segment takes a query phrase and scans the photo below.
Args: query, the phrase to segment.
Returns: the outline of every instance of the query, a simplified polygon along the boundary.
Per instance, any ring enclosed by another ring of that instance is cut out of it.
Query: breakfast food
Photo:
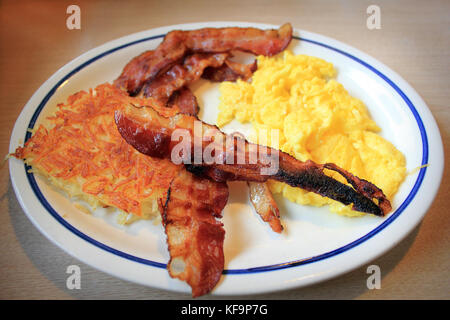
[[[176,64],[166,72],[156,78],[152,81],[147,81],[143,86],[142,93],[144,97],[152,97],[163,103],[167,104],[168,101],[174,92],[184,87],[197,80],[202,76],[203,72],[207,67],[216,68],[223,65],[228,55],[227,53],[210,54],[204,53],[196,53],[185,58],[182,64]]]
[[[92,209],[105,206],[115,207],[132,216],[124,220],[140,218],[148,219],[158,217],[160,212],[159,199],[164,196],[179,168],[167,160],[162,160],[144,156],[126,143],[121,137],[114,124],[114,111],[119,110],[130,103],[139,105],[143,103],[142,99],[130,97],[124,92],[109,84],[103,84],[92,90],[79,92],[69,97],[66,104],[58,104],[58,110],[36,129],[24,146],[18,148],[13,155],[31,166],[34,172],[46,178],[59,189],[63,190],[72,198],[77,198],[88,203]],[[176,113],[178,108],[161,107],[160,113]],[[153,101],[154,108],[158,108],[157,102]]]
[[[286,23],[277,30],[262,30],[254,28],[207,28],[187,31],[175,30],[168,33],[161,44],[153,51],[148,51],[132,59],[125,67],[122,73],[115,82],[117,86],[126,89],[130,95],[138,95],[145,83],[153,80],[159,75],[178,62],[183,59],[186,55],[194,53],[219,53],[228,52],[235,50],[250,52],[256,55],[272,56],[284,50],[289,44],[292,38],[292,26]]]
[[[336,79],[336,70],[332,64],[320,58],[303,55],[295,55],[286,49],[280,56],[270,58],[258,56],[258,69],[253,75],[251,82],[241,81],[221,83],[219,88],[220,92],[219,114],[217,118],[217,125],[222,128],[233,119],[243,123],[250,122],[256,133],[248,139],[257,142],[268,130],[277,129],[279,133],[278,147],[283,151],[302,161],[312,160],[318,163],[334,163],[355,175],[373,183],[382,189],[387,198],[392,199],[406,175],[406,162],[403,154],[379,134],[380,129],[371,117],[362,101],[353,97]],[[300,204],[318,206],[329,205],[330,210],[347,216],[359,216],[364,214],[331,199],[272,180],[268,182],[271,192],[280,194],[289,200]],[[331,176],[342,182],[346,181],[331,172]],[[268,141],[269,146],[273,145]]]
[[[199,109],[198,103],[188,86],[201,77],[216,82],[241,80],[248,80],[257,67],[256,61],[247,65],[231,60],[233,56],[232,50],[243,51],[270,56],[277,54],[288,46],[292,37],[292,28],[291,24],[285,24],[278,30],[260,30],[253,28],[208,28],[190,31],[183,31],[175,30],[166,35],[162,43],[154,50],[149,50],[134,58],[126,65],[121,74],[113,83],[118,87],[128,91],[130,95],[134,95],[142,97],[151,97],[160,103],[169,107],[175,102],[182,113],[197,116]],[[251,200],[256,212],[266,221],[270,215],[271,219],[270,225],[274,231],[281,232],[279,216],[272,213],[280,213],[270,190],[265,183],[252,182],[253,188],[249,188]],[[266,206],[270,201],[270,207]]]
[[[220,279],[224,266],[224,258],[223,245],[225,233],[222,223],[218,221],[228,200],[228,188],[226,183],[216,182],[210,179],[197,176],[185,170],[181,170],[171,183],[168,192],[162,215],[163,223],[167,236],[167,240],[170,257],[167,268],[171,276],[187,282],[192,287],[192,295],[196,297],[210,292]]]
[[[280,212],[271,192],[270,191],[267,183],[263,183],[247,181],[249,188],[250,199],[256,211],[261,217],[264,221],[268,223],[274,232],[281,233],[284,229],[280,221]]]
[[[59,104],[56,113],[37,129],[23,147],[19,147],[13,155],[31,165],[34,171],[42,175],[70,195],[82,198],[93,206],[112,206],[139,218],[150,218],[160,216],[166,235],[170,257],[167,267],[170,276],[185,281],[191,286],[194,298],[210,292],[220,279],[224,266],[223,246],[225,231],[220,219],[228,198],[227,181],[237,180],[246,181],[250,192],[250,199],[256,211],[274,232],[282,232],[280,213],[269,187],[273,189],[274,183],[285,184],[296,190],[301,189],[339,202],[353,210],[383,216],[391,210],[390,202],[380,188],[329,161],[318,162],[307,159],[296,159],[287,153],[246,141],[238,135],[226,135],[214,126],[198,120],[199,105],[189,85],[201,78],[216,82],[235,81],[237,86],[259,82],[251,78],[260,63],[242,64],[232,60],[234,50],[270,57],[282,52],[290,43],[293,29],[289,23],[276,30],[261,30],[253,28],[209,28],[186,31],[176,30],[168,33],[156,49],[144,52],[130,61],[113,84],[103,84],[88,92],[82,91],[70,96],[66,104]],[[227,116],[229,121],[237,114],[235,105]],[[182,142],[175,138],[181,132]]]
[[[197,117],[179,113],[173,116],[163,116],[150,106],[141,109],[131,105],[115,112],[115,120],[119,131],[123,138],[138,151],[151,157],[164,158],[174,161],[174,155],[180,155],[181,159],[176,157],[177,163],[185,163],[187,168],[198,175],[208,177],[217,182],[240,180],[240,181],[265,182],[270,179],[286,183],[292,187],[301,188],[352,206],[353,210],[370,213],[380,216],[387,214],[391,209],[390,203],[379,188],[369,182],[359,178],[331,163],[317,164],[310,160],[303,162],[298,160],[287,154],[268,147],[267,156],[277,163],[261,159],[258,145],[252,144],[240,138],[236,139],[221,132],[214,126],[201,121]],[[341,174],[353,188],[330,177],[324,173],[325,168]],[[173,140],[174,132],[181,129],[186,134],[180,143]],[[213,153],[214,161],[207,161],[203,155]],[[239,158],[246,159],[242,163]],[[196,132],[202,133],[199,137]],[[224,143],[228,140],[233,143]]]

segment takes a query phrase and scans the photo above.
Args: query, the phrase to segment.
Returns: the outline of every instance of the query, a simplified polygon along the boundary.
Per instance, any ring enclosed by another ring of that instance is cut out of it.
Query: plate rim
[[[132,45],[162,37],[164,34],[164,30],[171,30],[179,28],[187,29],[192,28],[198,28],[202,26],[209,25],[215,26],[226,25],[254,26],[263,28],[274,27],[279,27],[273,25],[253,23],[249,22],[227,22],[220,21],[216,22],[209,22],[207,23],[203,22],[187,24],[167,26],[164,27],[151,29],[133,34],[111,41],[92,49],[72,60],[57,71],[35,92],[23,109],[16,122],[10,142],[10,150],[16,146],[17,146],[17,141],[13,141],[14,134],[17,124],[21,118],[26,108],[30,108],[30,102],[40,93],[41,89],[48,90],[44,87],[51,85],[55,80],[57,85],[61,83],[86,66],[95,61],[111,53]],[[425,142],[422,130],[421,129],[422,143],[422,149],[429,146],[429,142],[427,136],[427,129],[425,128],[425,124],[419,112],[424,112],[422,105],[429,112],[432,120],[431,125],[432,128],[428,128],[428,130],[434,130],[433,125],[437,126],[428,108],[425,103],[409,84],[389,68],[381,63],[377,60],[360,51],[341,42],[327,37],[303,30],[295,29],[296,38],[300,34],[299,40],[308,41],[328,48],[343,54],[350,51],[350,56],[359,60],[359,62],[365,66],[375,64],[379,66],[374,69],[383,75],[382,73],[377,70],[381,67],[385,72],[391,75],[390,78],[386,77],[391,82],[404,94],[400,88],[405,87],[408,91],[412,91],[417,95],[411,100],[418,100],[421,110],[416,109],[415,104],[413,105],[410,98],[406,94],[405,96],[410,102],[413,108],[417,112],[418,120],[415,114],[417,124],[419,119],[423,126],[423,130],[425,134]],[[21,205],[26,214],[33,222],[43,234],[53,242],[56,242],[45,231],[34,222],[26,208],[25,203],[22,203],[23,199],[19,195],[20,191],[13,178],[12,166],[10,164],[10,174],[14,189]],[[52,89],[45,96],[37,108],[34,109],[32,118],[29,123],[33,125],[38,117],[40,112],[54,93],[60,86],[54,85]],[[413,201],[417,193],[423,184],[426,174],[428,168],[425,167],[420,169],[418,177],[413,187],[404,201],[400,206],[407,201],[417,185],[417,189],[411,200],[409,202]],[[392,212],[386,220],[368,233],[371,233],[375,230],[384,225],[384,227],[368,238],[371,238],[391,224],[407,206],[409,203],[396,216],[395,213],[401,208],[399,207],[393,214]],[[433,200],[439,185],[439,183],[432,197],[428,199],[427,205],[422,208],[423,213],[421,215],[416,217],[416,224],[418,224],[426,213]],[[290,267],[294,267],[305,264],[305,262],[299,260],[288,262],[290,265],[282,262],[281,266],[276,268],[277,271]],[[226,275],[234,274],[240,274],[244,273],[248,275],[248,269],[232,269],[223,271]],[[71,65],[77,65],[77,67],[61,78],[60,74],[65,72],[67,68],[73,67]],[[408,233],[412,231],[412,228],[409,228],[408,232],[396,238],[397,242],[401,241]],[[380,255],[394,246],[396,244],[393,244],[383,250],[378,250],[378,255]],[[58,244],[59,248],[60,247],[73,256],[73,254],[65,248]],[[311,40],[306,36],[302,36],[303,34],[307,35],[313,39],[319,39],[320,41]],[[109,50],[101,52],[99,55],[95,53],[101,51],[107,48],[111,48]],[[374,59],[368,64],[364,62],[368,59],[367,58]],[[165,265],[155,266],[162,269],[165,271]],[[123,43],[127,39],[137,39],[133,41]],[[399,78],[394,81],[390,80],[393,76]],[[437,174],[441,180],[442,177],[442,172]],[[364,58],[358,59],[355,53]],[[371,258],[365,260],[371,260],[375,259],[373,254]],[[442,148],[442,142],[438,133],[439,140]],[[425,154],[422,155],[422,165],[424,160]],[[25,138],[29,137],[32,134],[27,133]],[[351,242],[350,244],[360,240],[360,238]],[[77,60],[84,61],[83,63],[79,64]],[[355,246],[357,246],[367,241],[365,240]],[[347,246],[347,245],[332,251],[335,251]],[[100,268],[101,271],[106,272],[104,268]],[[400,87],[395,83],[401,82]],[[353,266],[351,269],[357,268],[359,266]],[[259,272],[265,272],[266,270],[256,271]],[[396,92],[400,94],[399,91],[394,88]],[[323,43],[322,40],[330,41]],[[298,287],[299,283],[297,282],[295,286]],[[287,287],[285,286],[279,289],[284,289]],[[315,261],[311,261],[306,263],[317,262]],[[239,272],[233,272],[233,270],[237,270]],[[256,292],[265,292],[260,290],[259,290]],[[142,38],[143,35],[147,35],[146,37]],[[340,49],[344,47],[345,51]],[[84,262],[83,260],[76,256],[76,257]],[[360,263],[361,265],[368,261]],[[147,266],[150,264],[146,263],[144,264]],[[332,47],[329,43],[334,44]],[[391,219],[394,216],[392,221],[387,219]],[[351,248],[344,250],[346,251],[353,248]],[[87,264],[92,265],[91,263],[87,262]],[[56,81],[59,77],[60,81]],[[408,107],[412,110],[408,103]],[[40,105],[42,108],[38,110]],[[322,280],[326,280],[323,276]],[[241,273],[239,270],[244,270]],[[442,160],[443,158],[443,151],[442,153]],[[387,221],[391,221],[390,222],[386,224]],[[334,273],[337,275],[338,271]],[[403,97],[401,98],[406,102]],[[242,289],[238,292],[241,293]],[[28,173],[26,177],[29,177]],[[326,257],[325,260],[330,257]],[[273,287],[272,289],[269,291],[273,291]],[[267,270],[270,271],[275,271],[273,270]],[[162,34],[157,34],[162,32]],[[67,230],[72,232],[72,230]]]

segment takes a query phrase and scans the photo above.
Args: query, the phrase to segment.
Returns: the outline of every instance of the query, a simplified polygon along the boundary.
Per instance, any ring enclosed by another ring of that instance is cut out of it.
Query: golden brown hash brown
[[[146,156],[138,152],[121,137],[114,122],[114,110],[121,110],[130,103],[139,106],[150,104],[157,107],[158,103],[152,100],[133,97],[109,84],[101,84],[95,90],[81,91],[69,97],[67,103],[58,105],[55,114],[47,118],[48,123],[40,125],[24,146],[17,149],[13,156],[24,160],[36,172],[50,179],[52,183],[66,191],[71,196],[77,196],[90,203],[94,208],[98,205],[105,206],[113,206],[140,217],[146,218],[159,213],[158,202],[165,193],[180,167],[171,163],[169,159],[159,159]],[[166,115],[174,114],[178,111],[176,107],[172,108],[161,107],[157,110]]]

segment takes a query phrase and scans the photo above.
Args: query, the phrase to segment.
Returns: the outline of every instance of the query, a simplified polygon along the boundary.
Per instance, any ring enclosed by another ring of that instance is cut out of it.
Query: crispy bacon
[[[231,60],[230,59],[226,59],[224,64],[219,67],[209,67],[205,69],[202,78],[215,82],[230,81],[236,81],[237,79],[248,80],[253,74],[257,68],[257,62],[256,60],[252,63],[248,65],[239,63]]]
[[[132,96],[139,94],[144,83],[155,79],[158,75],[163,73],[170,69],[173,65],[180,63],[188,53],[221,53],[236,50],[248,52],[258,55],[272,56],[284,50],[290,43],[292,36],[292,26],[289,24],[285,24],[278,30],[262,30],[254,28],[240,28],[236,27],[226,28],[207,28],[189,31],[175,30],[168,33],[160,45],[153,51],[147,51],[131,60],[125,67],[122,73],[116,80],[114,84],[119,87],[126,89]]]
[[[207,28],[190,31],[172,31],[180,37],[184,37],[186,46],[191,50],[195,52],[225,52],[233,50],[248,52],[258,55],[272,56],[284,50],[290,43],[292,36],[292,27],[288,22],[276,30],[263,30],[256,28],[240,28],[236,27],[222,28]]]
[[[171,276],[187,282],[191,286],[193,298],[211,292],[219,280],[224,268],[224,258],[223,245],[225,233],[222,223],[216,220],[222,217],[222,211],[228,201],[228,188],[226,184],[203,178],[194,175],[185,170],[181,170],[179,175],[171,182],[163,212],[162,219],[165,229],[170,258],[167,268]]]
[[[137,108],[130,106],[127,110],[115,112],[115,120],[119,131],[124,139],[137,150],[147,155],[170,158],[174,162],[173,152],[179,152],[179,144],[186,144],[181,148],[183,163],[189,163],[188,169],[202,175],[207,176],[216,181],[226,181],[237,180],[259,182],[265,182],[270,179],[286,183],[293,187],[298,187],[338,201],[346,205],[352,204],[353,210],[383,216],[392,209],[390,203],[381,190],[369,182],[355,176],[333,164],[317,164],[309,160],[305,162],[300,161],[287,154],[267,147],[267,156],[277,155],[278,167],[270,173],[264,173],[271,171],[272,164],[258,158],[258,150],[260,146],[247,142],[241,138],[233,139],[233,143],[229,146],[223,143],[227,136],[216,127],[202,122],[193,116],[180,114],[170,117],[164,117],[152,108]],[[172,135],[175,129],[179,128],[189,132],[191,139],[182,142],[172,141]],[[209,132],[208,136],[215,136],[214,141],[218,146],[211,147],[211,143],[201,137],[195,137],[195,127],[199,123],[203,132]],[[342,183],[324,173],[325,169],[336,171],[346,179],[353,187]],[[215,161],[206,162],[203,156],[207,150],[214,150]],[[200,145],[194,142],[200,138]],[[239,157],[243,157],[244,161],[239,161]],[[257,159],[254,164],[251,159]]]
[[[182,88],[199,79],[202,75],[205,68],[209,67],[216,68],[223,65],[228,55],[227,53],[210,54],[204,53],[198,53],[186,57],[183,63],[175,65],[169,70],[152,81],[148,81],[143,85],[142,93],[144,97],[151,97],[160,101],[165,105],[174,92]]]
[[[195,116],[199,113],[199,106],[196,98],[192,91],[187,87],[182,87],[171,95],[166,105],[167,107],[171,108],[175,105],[180,111],[182,113]]]
[[[280,215],[279,210],[271,192],[269,188],[266,183],[256,182],[252,182],[248,181],[247,183],[249,188],[250,199],[256,211],[261,217],[264,221],[268,223],[273,231],[279,233],[283,232],[283,227],[280,221]]]

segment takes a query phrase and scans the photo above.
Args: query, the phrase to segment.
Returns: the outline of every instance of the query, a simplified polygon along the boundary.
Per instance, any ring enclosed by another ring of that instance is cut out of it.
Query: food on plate
[[[234,61],[229,58],[227,58],[222,66],[216,67],[207,67],[202,74],[202,78],[215,82],[230,81],[236,81],[237,79],[241,79],[246,81],[250,79],[253,73],[257,68],[257,64],[256,59],[254,62],[247,65]]]
[[[274,232],[281,232],[280,212],[270,190],[286,193],[315,194],[317,198],[326,197],[343,204],[346,209],[383,216],[391,210],[390,202],[381,189],[367,180],[357,178],[360,172],[339,164],[338,151],[329,147],[334,144],[346,152],[351,149],[341,141],[343,133],[376,142],[372,150],[385,145],[369,134],[378,130],[362,105],[344,94],[341,86],[327,78],[333,76],[328,65],[318,60],[303,61],[305,69],[290,73],[294,66],[277,65],[280,59],[268,59],[286,49],[292,39],[292,27],[288,23],[276,30],[261,30],[253,28],[208,28],[187,31],[177,30],[168,33],[156,49],[147,51],[131,60],[113,84],[102,84],[92,90],[75,93],[36,129],[23,147],[19,147],[13,155],[31,166],[33,171],[49,179],[51,183],[71,196],[84,200],[94,208],[111,206],[138,218],[161,218],[165,230],[170,258],[167,267],[170,276],[186,282],[191,286],[194,298],[210,292],[220,279],[224,266],[223,246],[225,231],[220,219],[228,198],[227,181],[247,181],[251,201],[256,211]],[[242,121],[250,121],[259,129],[283,129],[281,151],[276,147],[268,147],[249,142],[239,135],[227,135],[214,126],[198,120],[199,104],[189,85],[201,78],[223,83],[222,100],[218,125],[224,125],[235,117]],[[258,60],[247,65],[232,60],[235,50],[259,55]],[[364,153],[367,148],[354,140],[353,147]],[[349,123],[333,116],[341,113],[351,119]],[[312,157],[301,150],[304,139]],[[317,131],[317,138],[306,137],[302,130],[310,134]],[[343,101],[353,108],[351,114],[342,105]],[[360,158],[375,167],[379,164]],[[277,96],[264,96],[264,90]],[[361,133],[353,133],[352,128],[359,128]],[[296,111],[295,99],[301,100]],[[294,59],[287,53],[284,59]],[[305,103],[312,107],[304,111]],[[321,89],[322,82],[328,87]]]
[[[285,24],[278,30],[268,30],[264,31],[253,28],[209,28],[191,31],[173,31],[169,33],[155,50],[149,50],[131,60],[125,67],[121,75],[114,82],[117,87],[125,89],[132,95],[155,98],[161,104],[170,107],[175,103],[183,114],[197,115],[199,110],[198,102],[188,86],[201,77],[214,82],[242,80],[249,80],[257,66],[256,60],[247,65],[232,60],[232,50],[250,52],[269,56],[277,54],[286,48],[292,39],[292,28],[290,24]],[[254,208],[262,218],[268,213],[259,211],[265,204],[270,202],[274,210],[279,211],[269,189],[264,185],[257,188],[265,192],[257,197],[252,196]],[[264,194],[269,199],[264,199]]]
[[[227,53],[219,53],[215,54],[203,53],[196,53],[185,58],[182,64],[176,64],[166,72],[151,81],[147,81],[143,86],[142,93],[145,97],[152,97],[167,105],[167,102],[174,92],[201,78],[203,72],[207,67],[216,68],[222,66],[225,62],[228,55]]]
[[[114,110],[119,112],[126,106],[141,106],[150,105],[159,115],[169,117],[177,114],[198,115],[199,107],[195,96],[189,88],[189,84],[201,77],[214,81],[233,81],[240,78],[248,81],[256,67],[256,61],[246,66],[232,60],[232,49],[271,56],[280,52],[291,42],[292,28],[289,23],[276,30],[261,30],[253,28],[210,28],[188,31],[175,30],[169,33],[158,48],[143,53],[129,62],[113,86],[106,84],[100,85],[94,90],[78,92],[69,97],[66,104],[59,104],[56,112],[34,131],[23,147],[19,147],[13,155],[31,166],[33,171],[49,179],[51,183],[71,196],[87,201],[94,209],[99,206],[112,206],[139,218],[150,218],[161,215],[171,256],[168,267],[171,276],[186,281],[192,288],[193,296],[205,294],[215,286],[223,269],[223,243],[224,231],[221,223],[217,221],[228,198],[228,189],[225,182],[218,182],[204,175],[194,175],[181,166],[161,158],[162,154],[149,157],[138,152],[126,143],[112,123]],[[154,143],[159,144],[164,136],[156,134]],[[124,223],[131,220],[121,215],[120,220]],[[262,198],[253,198],[257,207]],[[266,187],[263,193],[271,197],[270,191]]]
[[[126,141],[140,152],[152,157],[168,158],[176,164],[185,163],[188,170],[199,175],[207,177],[219,182],[237,180],[259,182],[265,182],[270,179],[286,183],[291,186],[308,190],[350,206],[354,210],[383,216],[391,210],[390,203],[381,190],[369,182],[359,178],[331,163],[317,164],[310,160],[303,162],[296,159],[286,153],[270,148],[265,148],[267,152],[264,158],[261,157],[260,146],[250,143],[239,137],[231,137],[221,132],[217,127],[202,122],[196,117],[180,113],[173,116],[163,116],[150,106],[140,108],[131,105],[124,109],[115,111],[115,119],[119,132]],[[344,178],[352,187],[342,183],[324,173],[325,169],[336,172]],[[211,155],[212,159],[207,159],[206,155]],[[225,143],[226,139],[232,143]],[[173,137],[178,137],[178,141]]]
[[[261,56],[257,57],[258,69],[254,73],[250,82],[238,80],[234,83],[224,82],[220,84],[220,94],[219,113],[216,124],[221,128],[234,119],[243,123],[250,122],[256,133],[248,138],[252,141],[256,141],[272,129],[278,129],[279,135],[278,145],[281,150],[302,161],[312,160],[317,163],[333,163],[361,178],[369,181],[381,188],[387,198],[392,199],[406,175],[406,163],[404,155],[378,133],[380,129],[371,118],[369,113],[362,101],[353,97],[336,79],[336,70],[332,64],[320,58],[303,55],[295,55],[289,51],[285,51],[280,56],[270,58]],[[335,201],[272,179],[268,183],[272,192],[281,194],[289,200],[302,204],[318,206],[329,205],[331,211],[350,216],[358,216],[363,214]],[[338,174],[332,174],[335,179],[345,182]],[[269,146],[273,145],[268,141]]]
[[[52,184],[72,197],[85,201],[94,209],[98,207],[112,206],[138,218],[154,218],[160,216],[159,199],[164,196],[171,182],[180,168],[169,161],[145,156],[138,152],[124,141],[117,130],[114,121],[114,110],[120,110],[130,103],[139,105],[144,103],[142,99],[133,97],[109,84],[98,85],[95,90],[83,91],[71,95],[64,104],[59,104],[56,112],[36,129],[23,147],[19,147],[13,155],[32,167],[34,172],[48,179]],[[178,112],[177,107],[171,108],[161,107],[160,112],[168,114]],[[157,100],[152,102],[158,108]]]
[[[222,216],[222,212],[228,200],[228,185],[224,182],[216,182],[210,179],[199,177],[185,170],[180,170],[178,174],[171,182],[162,215],[162,221],[165,228],[170,258],[167,267],[171,276],[187,282],[192,287],[192,295],[196,297],[210,292],[220,279],[224,266],[224,257],[223,246],[225,231],[222,224],[219,220]]]
[[[271,228],[274,232],[281,233],[283,229],[280,219],[280,213],[278,207],[268,186],[267,183],[254,182],[248,181],[250,199],[256,211],[261,217],[263,221],[268,222]]]
[[[174,92],[167,102],[166,107],[173,108],[171,107],[176,106],[181,112],[186,114],[197,115],[199,111],[199,106],[196,97],[188,87],[183,87],[178,90]]]
[[[185,31],[181,30],[175,30],[170,32],[165,36],[163,41],[155,50],[146,52],[132,59],[125,67],[122,73],[115,82],[116,85],[125,89],[132,95],[137,95],[141,90],[145,82],[151,81],[159,75],[181,60],[189,53],[221,53],[236,50],[248,52],[258,55],[272,56],[284,50],[289,44],[292,38],[292,26],[289,24],[285,24],[277,30],[262,30],[254,28],[240,28],[236,27],[222,28],[206,28],[202,29]]]
[[[197,53],[185,57],[182,63],[173,65],[169,70],[153,79],[151,79],[145,82],[140,93],[144,97],[151,97],[159,101],[163,104],[167,104],[172,95],[179,90],[186,87],[202,77],[215,82],[228,81],[234,81],[239,78],[245,80],[249,79],[256,68],[256,61],[248,66],[247,65],[235,62],[229,59],[232,55],[229,53]]]

